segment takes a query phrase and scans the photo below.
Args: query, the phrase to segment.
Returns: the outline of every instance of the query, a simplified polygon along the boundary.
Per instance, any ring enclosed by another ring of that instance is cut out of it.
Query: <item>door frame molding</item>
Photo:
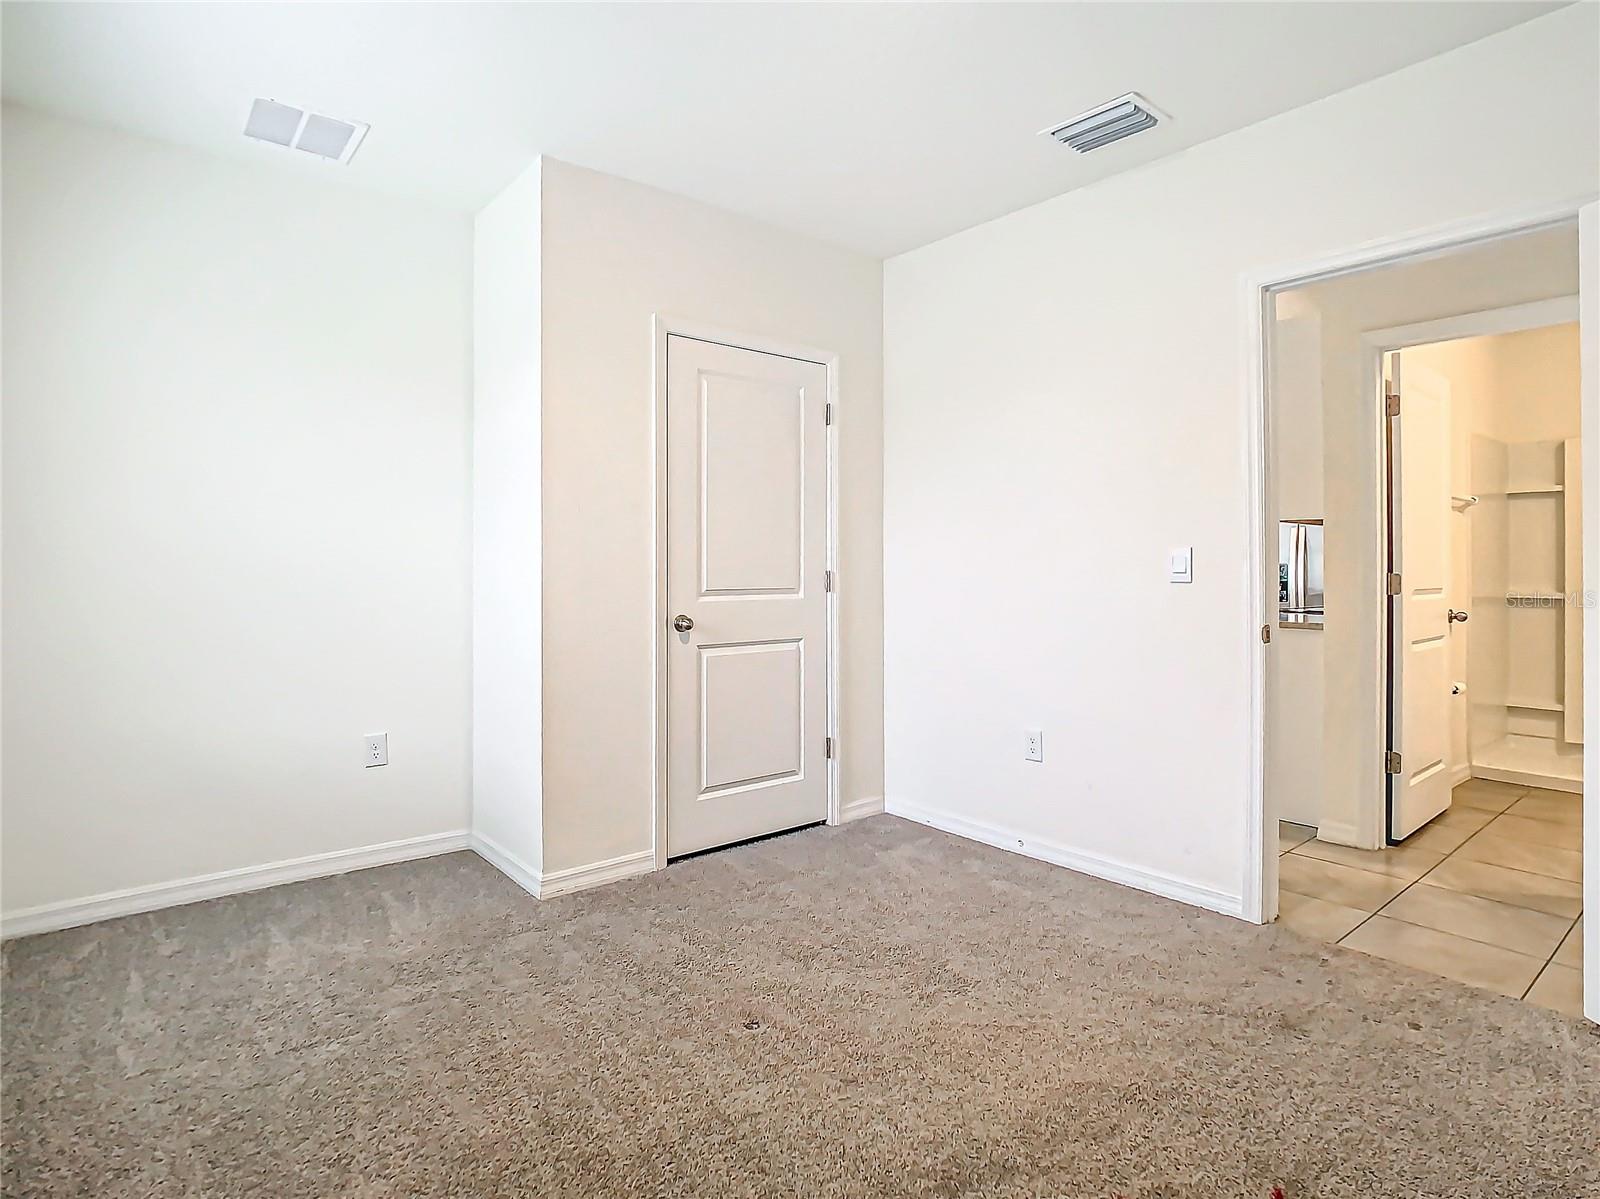
[[[1268,304],[1274,293],[1352,273],[1456,251],[1472,246],[1560,225],[1577,224],[1580,211],[1598,198],[1591,192],[1550,204],[1504,209],[1394,237],[1371,240],[1294,261],[1245,270],[1240,276],[1241,348],[1244,358],[1244,451],[1247,465],[1246,512],[1249,542],[1245,565],[1247,664],[1250,711],[1244,841],[1240,895],[1242,918],[1259,924],[1274,921],[1278,908],[1278,864],[1276,831],[1267,829],[1266,763],[1267,685],[1267,645],[1260,640],[1261,627],[1276,628],[1276,596],[1267,586],[1267,562],[1276,562],[1273,480],[1269,471],[1270,413],[1268,402],[1270,324]],[[1600,414],[1588,411],[1588,380],[1583,424],[1586,496],[1600,487],[1587,447],[1592,437],[1600,437]],[[1585,738],[1585,778],[1600,780],[1600,744]],[[1600,785],[1588,789],[1585,798],[1585,826],[1600,826]],[[1600,1007],[1596,971],[1586,964],[1586,1005],[1592,1016]],[[1592,608],[1585,614],[1585,636],[1600,645],[1600,620]],[[1600,562],[1585,560],[1585,588],[1591,591],[1600,585]],[[1590,863],[1589,879],[1600,875],[1600,863]]]
[[[825,676],[827,714],[825,735],[834,738],[835,754],[827,760],[828,825],[841,823],[839,780],[843,749],[838,733],[840,642],[838,567],[838,525],[839,355],[835,352],[657,312],[652,315],[652,515],[653,527],[652,744],[651,828],[654,868],[659,871],[667,866],[668,777],[667,772],[668,729],[667,664],[667,361],[668,337],[676,336],[815,363],[826,368],[828,402],[835,418],[826,428],[826,538],[825,569],[834,572],[835,586],[825,594],[826,621]]]

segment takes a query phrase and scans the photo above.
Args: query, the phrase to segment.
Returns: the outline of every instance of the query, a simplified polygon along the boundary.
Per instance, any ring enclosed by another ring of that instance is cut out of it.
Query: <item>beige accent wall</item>
[[[882,263],[873,258],[828,246],[659,190],[545,158],[542,187],[543,867],[546,873],[648,851],[652,839],[654,586],[652,316],[658,314],[839,353],[840,748],[843,803],[882,795]]]

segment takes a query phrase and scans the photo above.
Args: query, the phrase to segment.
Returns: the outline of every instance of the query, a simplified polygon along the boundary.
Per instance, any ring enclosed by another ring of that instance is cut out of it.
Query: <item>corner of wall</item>
[[[536,895],[542,862],[541,429],[541,159],[537,159],[476,215],[473,224],[473,522],[472,839],[481,855]]]
[[[655,729],[654,633],[656,454],[654,320],[668,314],[755,337],[823,347],[840,356],[839,497],[841,787],[847,802],[882,793],[881,451],[882,261],[817,242],[661,189],[549,158],[541,165],[542,376],[543,524],[543,862],[545,893],[631,864],[654,843]],[[595,729],[613,733],[607,754],[594,753]]]

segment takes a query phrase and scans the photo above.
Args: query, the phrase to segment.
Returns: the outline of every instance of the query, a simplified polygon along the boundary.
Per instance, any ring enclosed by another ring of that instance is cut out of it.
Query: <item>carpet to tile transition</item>
[[[751,844],[596,891],[538,902],[467,853],[363,872],[12,942],[3,951],[3,1180],[6,1196],[1021,1196],[1263,1199],[1279,1184],[1287,1196],[1531,1198],[1600,1195],[1600,1034],[1583,1022],[1269,928],[1256,928],[883,817]]]

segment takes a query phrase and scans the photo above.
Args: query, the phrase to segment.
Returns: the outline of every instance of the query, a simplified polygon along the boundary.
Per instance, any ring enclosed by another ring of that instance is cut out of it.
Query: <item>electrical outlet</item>
[[[1037,762],[1043,762],[1042,730],[1025,730],[1025,758],[1030,761]]]
[[[384,766],[388,765],[387,733],[368,735],[365,739],[365,767]]]

